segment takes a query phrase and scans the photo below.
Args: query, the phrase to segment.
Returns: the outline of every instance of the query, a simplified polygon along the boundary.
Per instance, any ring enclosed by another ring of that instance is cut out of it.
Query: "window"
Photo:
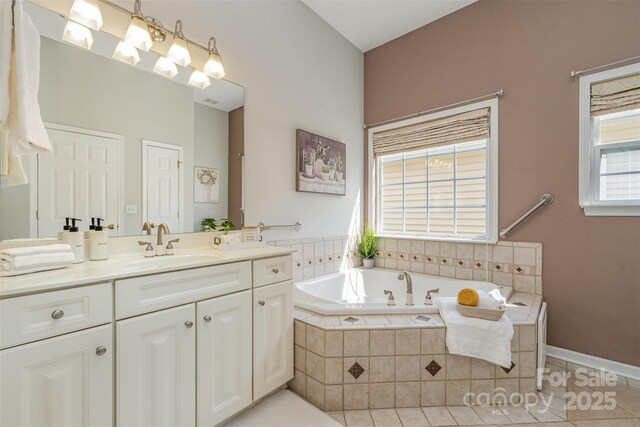
[[[581,78],[580,105],[580,205],[588,216],[640,216],[640,63],[587,76]]]
[[[371,196],[373,218],[378,234],[382,235],[460,241],[497,242],[497,99],[402,122],[370,129],[371,158],[373,166]]]

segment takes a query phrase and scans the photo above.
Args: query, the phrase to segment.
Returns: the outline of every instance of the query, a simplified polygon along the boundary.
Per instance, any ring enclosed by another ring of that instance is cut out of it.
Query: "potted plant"
[[[222,228],[223,234],[227,235],[229,232],[230,231],[235,229],[235,225],[228,219],[223,219],[220,225]]]
[[[378,252],[379,240],[375,235],[375,230],[369,226],[365,226],[360,236],[360,241],[358,247],[358,253],[363,259],[363,264],[364,268],[369,269],[374,268],[374,258],[377,252]]]
[[[314,167],[316,159],[315,149],[310,146],[304,148],[303,154],[304,172],[304,176],[308,178],[314,178]]]
[[[323,165],[321,169],[321,178],[324,182],[325,181],[329,180],[330,174],[330,170],[329,166],[325,165]]]
[[[343,178],[343,160],[341,154],[337,156],[336,165],[335,179],[338,183],[342,182]]]
[[[215,218],[204,218],[201,223],[204,229],[204,231],[211,231],[216,229],[217,225],[215,222]]]

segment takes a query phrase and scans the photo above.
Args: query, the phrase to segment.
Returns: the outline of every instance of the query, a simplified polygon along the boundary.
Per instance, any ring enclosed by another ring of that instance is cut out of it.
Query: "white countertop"
[[[113,256],[103,261],[86,261],[66,268],[10,277],[0,277],[0,299],[24,295],[37,292],[48,291],[125,278],[229,263],[292,254],[292,249],[269,246],[259,248],[223,251],[210,247],[195,248],[176,250],[174,256],[157,257],[153,258],[153,265],[144,264],[145,257],[140,254],[133,254]],[[163,265],[162,259],[166,259],[167,265]],[[209,255],[209,257],[197,255]]]

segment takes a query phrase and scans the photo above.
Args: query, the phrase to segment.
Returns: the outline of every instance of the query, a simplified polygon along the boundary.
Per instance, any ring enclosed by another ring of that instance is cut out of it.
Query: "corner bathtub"
[[[406,281],[398,279],[399,271],[378,268],[372,269],[355,268],[350,270],[296,283],[294,287],[294,305],[324,315],[351,314],[405,314],[438,313],[436,305],[425,305],[424,300],[428,290],[439,288],[439,292],[432,297],[449,297],[456,296],[459,290],[466,287],[487,291],[498,289],[508,301],[512,288],[498,286],[489,282],[455,279],[416,273],[409,273],[412,277],[414,300],[415,306],[406,306]],[[383,290],[392,290],[397,305],[387,306],[388,299]]]

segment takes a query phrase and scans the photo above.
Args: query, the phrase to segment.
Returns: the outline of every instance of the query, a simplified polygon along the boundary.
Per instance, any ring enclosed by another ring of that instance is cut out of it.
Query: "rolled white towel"
[[[0,255],[4,255],[12,257],[25,256],[44,254],[65,253],[72,252],[71,247],[67,244],[52,244],[50,245],[46,245],[26,247],[21,247],[6,249],[0,251]]]
[[[497,310],[501,308],[506,302],[504,297],[500,294],[499,290],[495,289],[488,293],[482,290],[478,290],[479,300],[477,307],[490,309]]]
[[[64,252],[30,255],[10,256],[0,253],[0,272],[5,271],[22,271],[36,269],[43,269],[48,267],[55,268],[60,268],[72,264],[75,259],[74,253],[70,251],[68,252]]]

